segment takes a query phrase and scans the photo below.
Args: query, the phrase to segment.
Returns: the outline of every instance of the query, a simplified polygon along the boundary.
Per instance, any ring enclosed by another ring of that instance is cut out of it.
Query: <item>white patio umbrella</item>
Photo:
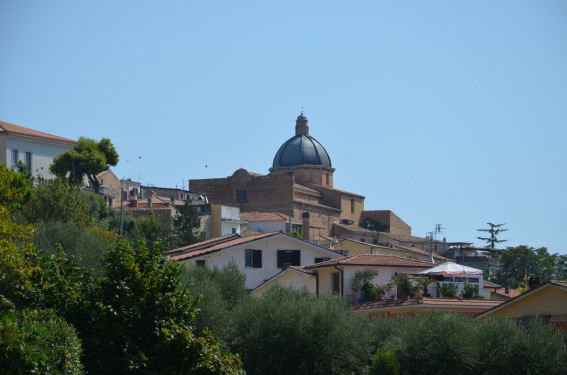
[[[430,275],[441,275],[445,277],[465,277],[469,275],[482,275],[483,271],[479,269],[474,268],[450,262],[448,262],[423,271],[419,272],[419,274]]]

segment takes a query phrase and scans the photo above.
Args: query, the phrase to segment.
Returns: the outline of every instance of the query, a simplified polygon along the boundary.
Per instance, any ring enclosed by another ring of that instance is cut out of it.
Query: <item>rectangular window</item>
[[[261,268],[262,266],[262,250],[245,249],[245,266],[248,267],[257,268]]]
[[[27,171],[27,173],[31,174],[32,168],[32,153],[30,152],[26,152],[25,155],[25,163]]]
[[[12,165],[13,167],[17,166],[18,162],[18,150],[12,150]]]
[[[232,234],[236,234],[237,232],[237,228],[231,228]]]
[[[366,242],[365,239],[366,238],[360,238],[360,242]]]
[[[236,202],[246,202],[247,200],[247,190],[243,189],[239,189],[241,190],[236,190]]]
[[[351,213],[354,213],[355,211],[355,200],[353,199],[351,199]]]
[[[204,267],[206,265],[205,260],[196,260],[196,265],[198,266],[202,266]]]
[[[329,181],[330,181],[328,172],[326,175],[326,185],[329,185]]]
[[[286,264],[290,266],[300,266],[300,250],[278,250],[277,253],[277,268],[283,268],[282,265]]]
[[[319,263],[323,262],[328,261],[331,259],[328,257],[321,257],[319,258],[315,258],[314,264],[315,263]]]
[[[340,294],[340,272],[335,272],[331,274],[331,283],[332,293],[337,295]]]

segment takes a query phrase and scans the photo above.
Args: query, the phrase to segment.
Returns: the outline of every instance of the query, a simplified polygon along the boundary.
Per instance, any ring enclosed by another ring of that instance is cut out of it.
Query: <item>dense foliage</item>
[[[85,372],[99,374],[237,374],[242,373],[240,358],[222,349],[220,341],[209,332],[194,331],[196,311],[188,290],[180,280],[181,264],[166,261],[159,241],[148,247],[144,241],[135,246],[125,240],[115,244],[115,237],[92,221],[82,221],[82,215],[70,216],[66,221],[37,219],[39,230],[34,238],[35,227],[16,223],[13,212],[24,203],[27,195],[18,190],[18,184],[5,187],[13,191],[1,193],[0,209],[0,373],[28,373],[79,374]],[[59,189],[62,180],[55,180],[62,197],[80,200],[74,189]],[[57,204],[52,210],[62,211]]]
[[[27,373],[46,374],[59,374],[74,375],[83,373],[83,367],[80,361],[81,349],[80,341],[72,327],[50,310],[39,311],[31,310],[12,311],[7,309],[0,309],[0,373],[5,374]]]
[[[515,247],[509,247],[500,253],[500,258],[501,268],[497,273],[493,281],[504,286],[516,288],[520,285],[526,275],[539,277],[543,283],[552,279],[567,280],[567,254],[550,254],[546,247],[534,248],[522,245]]]
[[[201,225],[199,216],[195,209],[186,201],[185,204],[178,210],[178,214],[173,220],[173,225],[174,231],[177,236],[177,246],[184,246],[202,241],[205,239],[205,233],[200,230]]]
[[[65,202],[76,202],[82,215],[65,214],[66,204],[41,208],[42,215],[27,218],[37,226],[26,225],[14,219],[18,209],[30,198],[29,186],[18,183],[0,185],[0,373],[107,374],[242,374],[241,365],[249,374],[470,374],[507,374],[511,373],[562,374],[567,366],[567,351],[565,338],[537,319],[525,328],[506,320],[489,319],[483,322],[454,315],[433,313],[397,319],[370,319],[355,316],[345,307],[342,299],[334,296],[310,297],[307,292],[275,287],[254,298],[245,288],[245,277],[234,263],[222,269],[208,269],[204,267],[183,268],[180,264],[166,261],[158,235],[151,245],[145,242],[117,241],[117,235],[99,225],[100,216],[93,217],[93,205],[80,203],[82,195],[60,181],[36,187],[40,198],[49,193]],[[503,250],[504,269],[501,276],[506,280],[532,273],[543,275],[543,279],[562,274],[566,261],[562,256],[548,254],[546,249],[520,247]],[[354,290],[363,290],[373,275],[361,273]],[[10,175],[12,171],[0,170],[11,181],[24,181]],[[142,233],[134,219],[132,227]]]
[[[50,167],[50,171],[55,175],[61,178],[67,178],[69,182],[77,186],[82,184],[85,175],[93,186],[95,193],[98,193],[100,186],[97,176],[99,173],[109,169],[110,166],[116,166],[119,160],[119,156],[110,139],[104,138],[98,141],[89,138],[81,137],[72,149],[63,153],[55,158],[52,165]]]

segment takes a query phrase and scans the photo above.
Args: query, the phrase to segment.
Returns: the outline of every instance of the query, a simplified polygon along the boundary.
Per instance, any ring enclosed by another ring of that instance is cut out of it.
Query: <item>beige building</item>
[[[203,179],[189,179],[189,190],[195,194],[201,194],[214,203],[239,207],[242,212],[278,212],[292,217],[292,221],[302,223],[304,239],[310,240],[335,237],[339,239],[350,238],[376,244],[381,241],[380,232],[390,233],[400,236],[411,237],[411,228],[390,210],[364,211],[364,196],[338,189],[334,185],[334,171],[329,154],[321,144],[310,135],[308,120],[303,113],[296,120],[295,135],[283,143],[277,152],[267,175],[250,172],[244,169],[239,169],[226,178]]]
[[[534,318],[538,317],[551,324],[558,329],[567,330],[567,280],[552,280],[542,285],[534,288],[514,298],[510,299],[499,305],[478,315],[476,319],[484,319],[490,316],[497,316],[502,318],[511,319],[520,325],[524,325]]]

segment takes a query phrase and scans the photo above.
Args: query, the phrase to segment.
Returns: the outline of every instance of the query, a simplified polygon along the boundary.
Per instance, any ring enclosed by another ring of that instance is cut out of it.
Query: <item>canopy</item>
[[[419,272],[419,274],[432,275],[441,275],[445,277],[462,277],[470,275],[482,275],[483,271],[478,269],[454,263],[448,262],[426,270]]]

